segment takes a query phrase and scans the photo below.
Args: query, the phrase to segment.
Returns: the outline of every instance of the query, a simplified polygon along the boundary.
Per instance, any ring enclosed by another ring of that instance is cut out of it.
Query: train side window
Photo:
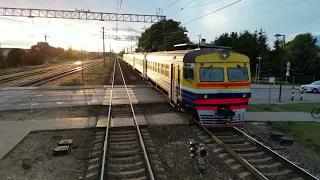
[[[183,68],[183,75],[184,79],[189,80],[194,80],[194,76],[193,69],[189,68]]]

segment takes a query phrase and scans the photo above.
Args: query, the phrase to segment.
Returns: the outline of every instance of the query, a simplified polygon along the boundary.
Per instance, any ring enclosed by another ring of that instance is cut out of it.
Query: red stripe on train
[[[204,106],[196,106],[196,109],[199,110],[218,110],[218,107],[216,107],[210,106],[212,107]]]
[[[239,106],[230,106],[230,108],[231,110],[244,109],[248,108],[248,105],[241,105]]]
[[[196,110],[216,110],[214,111],[218,110],[218,107],[216,106],[209,106],[211,107],[207,106],[196,106]],[[248,108],[248,105],[240,105],[238,106],[230,106],[230,108],[231,110],[244,109]]]
[[[232,98],[228,99],[197,99],[195,100],[195,104],[224,104],[241,103],[248,103],[249,101],[249,99],[247,98]]]
[[[243,86],[250,86],[250,82],[247,82],[243,83],[198,83],[197,86],[200,87],[227,87],[238,86],[236,87]]]

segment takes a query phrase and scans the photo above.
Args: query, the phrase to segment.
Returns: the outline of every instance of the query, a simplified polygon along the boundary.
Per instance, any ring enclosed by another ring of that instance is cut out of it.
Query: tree
[[[240,53],[247,55],[250,59],[251,71],[255,72],[256,66],[258,62],[257,61],[257,57],[260,55],[262,59],[261,62],[261,73],[270,73],[271,69],[271,62],[269,56],[270,48],[269,48],[267,43],[268,39],[266,32],[261,28],[259,31],[257,30],[253,33],[247,30],[241,33],[235,32],[228,33],[224,33],[218,37],[217,37],[213,43],[214,45],[221,46],[227,46],[232,47],[232,49]]]
[[[311,35],[313,34],[309,33],[303,33],[305,34],[300,34],[296,36],[293,40],[287,43],[285,47],[286,48],[286,52],[288,52],[288,60],[291,62],[292,66],[292,73],[296,74],[297,75],[311,75],[315,73],[320,74],[316,71],[320,70],[315,68],[314,67],[319,65],[318,50],[319,50],[317,44],[317,38]]]
[[[141,35],[138,42],[138,51],[143,51],[145,50],[150,51],[154,51],[173,50],[175,44],[185,43],[189,43],[190,41],[185,32],[187,32],[186,28],[181,26],[181,23],[171,19],[169,20],[163,20],[159,22],[154,24],[149,28],[146,29]]]
[[[3,49],[2,51],[1,47],[0,45],[0,68],[6,68],[6,63],[5,58],[3,53]]]
[[[26,64],[24,60],[26,55],[26,52],[22,49],[17,48],[13,49],[8,53],[7,58],[7,62],[9,67],[14,67],[22,65],[25,65]]]
[[[124,49],[118,53],[118,56],[122,57],[123,55],[124,53],[125,55],[125,50]]]

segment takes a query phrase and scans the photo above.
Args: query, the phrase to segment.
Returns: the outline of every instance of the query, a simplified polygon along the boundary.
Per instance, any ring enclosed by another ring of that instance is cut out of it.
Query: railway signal
[[[195,140],[191,139],[189,142],[190,157],[191,156],[193,158],[197,156],[197,150],[198,150],[197,146],[198,144]]]

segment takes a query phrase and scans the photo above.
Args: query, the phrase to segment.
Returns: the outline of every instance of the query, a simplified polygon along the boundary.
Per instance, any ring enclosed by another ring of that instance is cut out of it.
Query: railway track
[[[70,70],[65,71],[56,73],[46,76],[43,77],[39,79],[35,79],[30,81],[18,84],[12,87],[33,87],[41,85],[46,83],[63,77],[77,72],[81,71],[82,69],[82,67],[78,67]],[[17,91],[12,91],[4,95],[0,96],[0,102],[3,102],[8,100],[13,97],[17,96],[26,92],[28,90],[19,90]],[[100,62],[96,62],[84,65],[83,68],[84,69],[86,69],[97,65],[102,63],[102,61],[98,61]],[[8,89],[6,88],[2,88],[1,90],[5,91]]]
[[[145,144],[149,144],[143,140],[150,139],[147,129],[140,127],[137,122],[136,115],[141,112],[135,112],[128,91],[122,71],[118,60],[115,60],[112,77],[112,88],[110,92],[110,98],[107,121],[107,126],[104,135],[104,141],[102,161],[100,173],[100,180],[109,179],[134,179],[141,180],[148,179],[153,180],[154,178],[153,171],[152,171],[147,152],[148,151]],[[128,97],[128,106],[122,107],[112,107],[113,95],[113,89],[115,78],[116,66],[118,66],[123,81],[124,89]],[[132,118],[134,126],[130,127],[126,127],[110,128],[111,119],[116,119],[118,118]]]
[[[45,83],[62,77],[68,75],[82,70],[82,67],[77,67],[75,68],[74,68],[60,72],[54,73],[43,77],[26,82],[14,85],[12,86],[15,87],[36,86],[37,86]],[[3,83],[7,82],[12,81],[26,77],[37,75],[48,72],[48,71],[52,71],[54,69],[49,69],[47,70],[43,70],[35,72],[31,72],[23,75],[24,76],[16,76],[4,78],[0,78],[0,84]],[[87,64],[83,66],[83,69],[89,68],[98,64],[102,62],[95,62],[93,63]]]
[[[197,126],[192,127],[197,131],[198,136],[205,142],[208,143],[216,142],[217,146],[215,146],[214,152],[219,153],[219,157],[223,158],[225,159],[225,163],[230,165],[232,170],[238,171],[238,176],[242,179],[259,179],[264,180],[268,179],[285,180],[317,180],[317,178],[279,154],[260,142],[250,136],[236,127],[219,130],[208,129],[201,125],[198,121],[193,118],[189,117],[196,122]],[[181,113],[180,116],[184,117]]]

